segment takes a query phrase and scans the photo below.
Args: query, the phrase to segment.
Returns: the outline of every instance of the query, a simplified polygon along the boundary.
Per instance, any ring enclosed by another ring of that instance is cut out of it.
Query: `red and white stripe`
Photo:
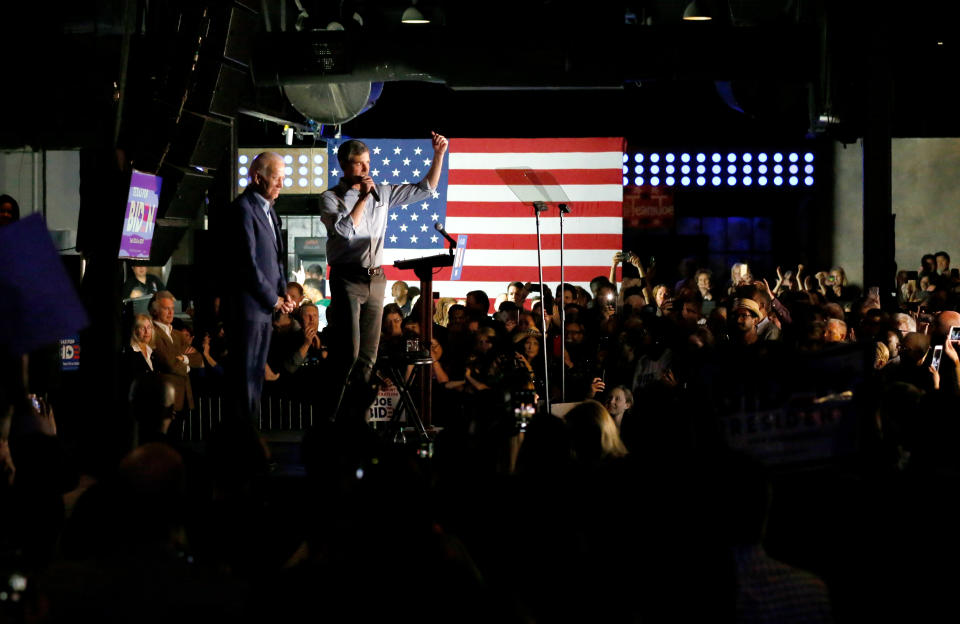
[[[564,217],[564,280],[587,288],[590,280],[599,275],[608,275],[613,253],[622,249],[622,138],[561,138],[557,139],[450,139],[446,229],[451,235],[468,234],[468,242],[460,281],[449,281],[451,268],[440,269],[434,277],[434,290],[446,297],[462,298],[471,290],[484,290],[492,299],[504,292],[510,281],[539,282],[536,230],[532,201],[548,202],[550,209],[541,215],[543,278],[554,289],[560,280],[560,222],[556,203],[566,203],[572,211]],[[423,250],[391,249],[383,251],[388,280],[401,279],[414,286],[417,281],[411,271],[399,271],[390,266],[396,260],[423,256]]]

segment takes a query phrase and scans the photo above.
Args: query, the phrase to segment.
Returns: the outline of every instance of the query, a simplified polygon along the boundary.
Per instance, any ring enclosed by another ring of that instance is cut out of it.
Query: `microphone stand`
[[[564,238],[563,234],[564,214],[568,214],[571,211],[567,204],[562,203],[558,205],[559,211],[560,237],[560,293],[561,327],[561,348],[565,349],[565,290],[564,267]],[[561,401],[566,402],[565,385],[565,363],[562,362],[561,369]]]
[[[544,382],[544,397],[547,413],[550,413],[550,401],[548,367],[549,353],[547,346],[547,337],[548,329],[546,318],[546,301],[544,295],[544,288],[542,260],[542,249],[540,223],[540,213],[547,210],[546,202],[536,201],[533,204],[536,224],[537,240],[538,267],[541,292],[541,312],[543,332],[542,338],[543,342]]]

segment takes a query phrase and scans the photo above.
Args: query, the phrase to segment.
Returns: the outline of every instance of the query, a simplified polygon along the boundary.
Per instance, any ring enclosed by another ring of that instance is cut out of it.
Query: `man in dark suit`
[[[280,222],[273,205],[283,187],[285,165],[279,154],[265,152],[256,157],[250,167],[250,179],[246,191],[233,201],[224,217],[226,240],[230,260],[237,268],[230,276],[224,300],[226,304],[228,351],[228,387],[238,416],[249,419],[256,425],[259,419],[259,406],[272,328],[272,314],[276,311],[291,312],[296,306],[287,294],[282,260],[285,253]]]

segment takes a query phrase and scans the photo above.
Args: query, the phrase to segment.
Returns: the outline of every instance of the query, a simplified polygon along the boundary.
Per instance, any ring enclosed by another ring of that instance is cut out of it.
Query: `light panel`
[[[814,164],[815,156],[814,152],[776,151],[695,151],[689,152],[664,150],[655,152],[635,152],[624,156],[625,163],[632,159],[635,164],[632,168],[624,165],[623,186],[637,185],[730,188],[765,187],[769,185],[780,188],[803,187],[814,187]]]
[[[328,187],[326,164],[327,157],[326,148],[298,148],[285,146],[271,147],[240,147],[237,155],[238,171],[237,188],[242,190],[249,184],[250,166],[256,156],[265,151],[275,152],[283,158],[285,165],[284,194],[297,195],[311,195],[323,193]]]

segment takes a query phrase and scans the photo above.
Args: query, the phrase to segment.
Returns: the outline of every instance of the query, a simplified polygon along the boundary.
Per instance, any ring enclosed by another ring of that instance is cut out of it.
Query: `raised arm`
[[[443,162],[443,158],[448,146],[448,141],[444,136],[440,135],[435,132],[431,132],[432,141],[434,153],[430,168],[425,178],[431,190],[435,190],[439,183]]]

